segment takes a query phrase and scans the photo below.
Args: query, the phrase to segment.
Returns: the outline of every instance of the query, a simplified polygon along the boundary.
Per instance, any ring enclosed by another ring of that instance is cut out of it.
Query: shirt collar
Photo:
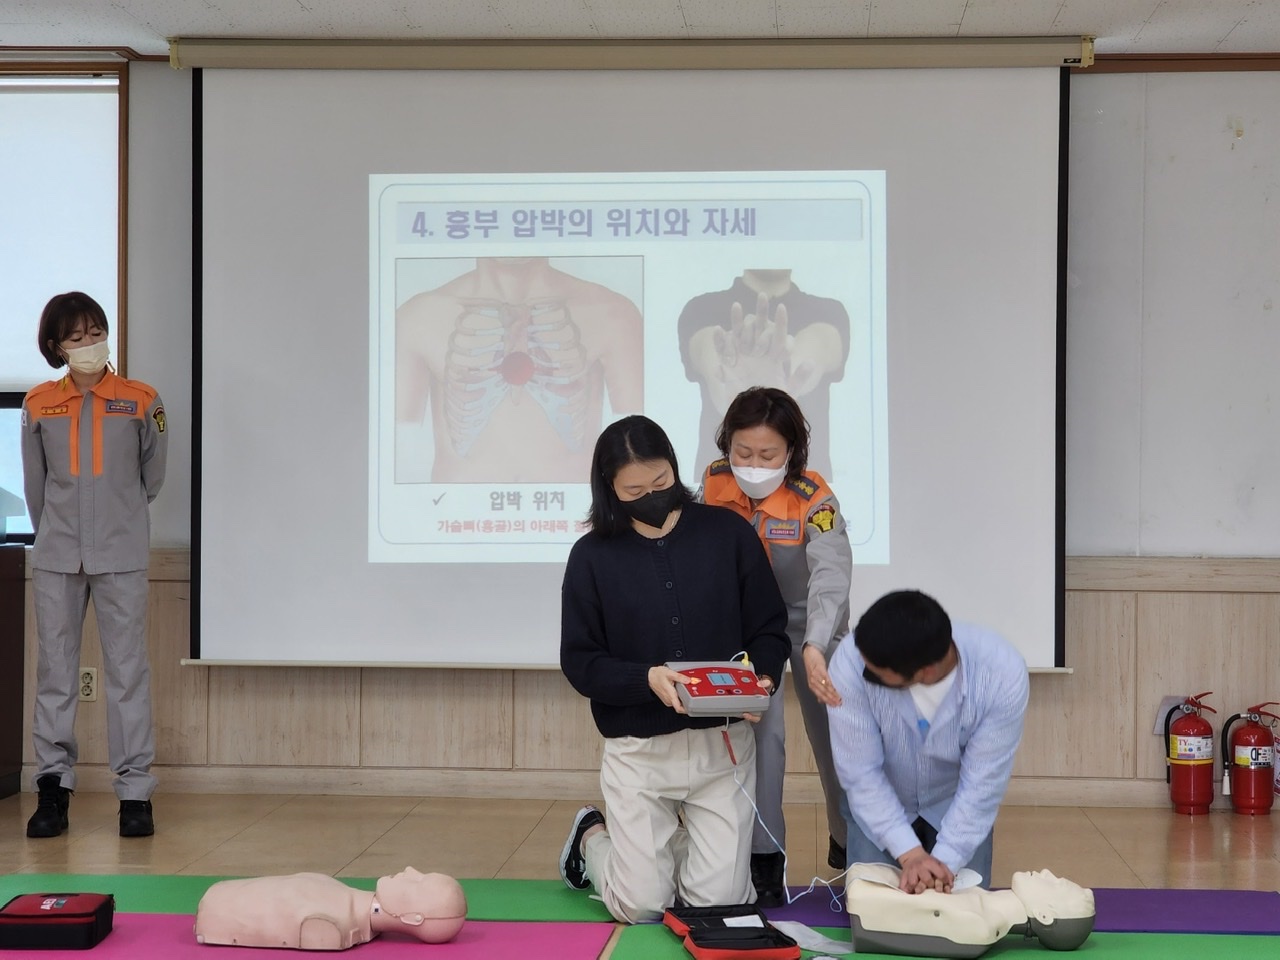
[[[787,519],[788,515],[787,506],[786,479],[783,483],[757,506],[753,511],[750,500],[737,484],[736,479],[732,484],[727,484],[713,497],[717,503],[736,504],[748,513],[757,511],[778,519]]]
[[[108,365],[101,381],[91,388],[91,392],[106,399],[118,399],[118,392],[120,379]],[[60,382],[59,387],[64,393],[83,396],[83,392],[77,386],[69,373],[66,373]]]

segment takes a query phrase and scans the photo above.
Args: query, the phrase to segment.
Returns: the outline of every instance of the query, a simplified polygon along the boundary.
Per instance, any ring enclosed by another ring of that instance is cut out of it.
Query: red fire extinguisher
[[[1265,706],[1280,705],[1276,702],[1267,702],[1249,707],[1245,712],[1231,716],[1222,727],[1223,794],[1230,797],[1236,814],[1254,815],[1270,813],[1273,802],[1273,781],[1275,738],[1270,728],[1274,723],[1264,725],[1263,716],[1279,722],[1280,717],[1264,710]],[[1243,718],[1247,722],[1228,737],[1233,723]]]
[[[1211,725],[1201,715],[1202,709],[1216,714],[1214,709],[1200,702],[1213,692],[1209,691],[1189,697],[1182,703],[1171,708],[1165,716],[1166,775],[1175,812],[1192,815],[1208,814],[1213,798],[1214,767],[1213,762],[1213,733]],[[1179,711],[1183,714],[1175,721],[1172,716]]]

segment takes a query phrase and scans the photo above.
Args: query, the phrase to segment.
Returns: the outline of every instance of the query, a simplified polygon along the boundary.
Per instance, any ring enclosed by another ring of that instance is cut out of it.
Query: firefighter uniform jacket
[[[788,611],[788,633],[797,649],[807,642],[825,653],[832,640],[847,632],[849,615],[849,590],[852,573],[852,553],[842,513],[835,495],[817,472],[807,470],[799,479],[786,481],[753,510],[750,500],[737,484],[727,457],[710,464],[703,480],[703,499],[705,503],[734,510],[753,524],[770,557],[773,570]]]
[[[32,566],[37,569],[73,574],[82,570],[89,575],[145,570],[148,566],[150,543],[148,506],[160,490],[164,478],[167,441],[165,411],[156,390],[144,383],[120,377],[108,369],[100,382],[83,395],[69,375],[34,387],[24,398],[22,414],[22,444],[25,496],[35,532]]]

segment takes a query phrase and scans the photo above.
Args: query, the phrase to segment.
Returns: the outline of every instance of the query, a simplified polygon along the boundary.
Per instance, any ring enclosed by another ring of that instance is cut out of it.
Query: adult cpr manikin
[[[199,903],[195,923],[196,941],[207,944],[323,950],[343,950],[366,942],[383,933],[402,933],[428,943],[442,943],[454,938],[465,922],[466,898],[457,880],[439,873],[423,874],[409,866],[403,872],[378,879],[375,892],[357,890],[325,874],[309,873],[222,881],[212,884]]]
[[[850,868],[846,895],[855,952],[943,958],[976,958],[1011,932],[1037,938],[1043,946],[1055,950],[1075,950],[1092,932],[1095,912],[1093,892],[1046,870],[1014,873],[1010,890],[991,891],[973,887],[950,893],[931,891],[913,895],[898,889],[899,870],[883,864],[856,864]]]

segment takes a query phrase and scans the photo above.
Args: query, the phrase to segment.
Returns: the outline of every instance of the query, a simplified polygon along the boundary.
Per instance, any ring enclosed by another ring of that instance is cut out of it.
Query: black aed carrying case
[[[112,894],[92,893],[32,893],[17,896],[0,908],[0,949],[88,949],[100,942],[111,932],[115,905]]]
[[[664,914],[663,923],[684,940],[685,948],[698,960],[800,960],[801,952],[797,942],[772,925],[757,906],[745,905],[697,907],[670,907]]]

